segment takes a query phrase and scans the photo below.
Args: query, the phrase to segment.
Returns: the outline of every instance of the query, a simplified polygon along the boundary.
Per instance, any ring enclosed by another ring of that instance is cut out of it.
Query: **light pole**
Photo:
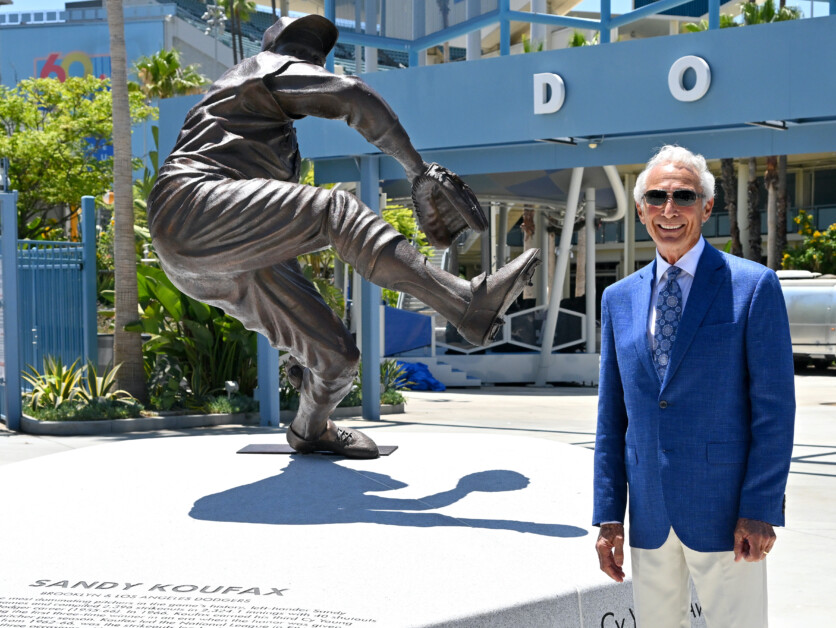
[[[212,35],[214,39],[214,55],[216,75],[214,78],[217,79],[221,74],[218,57],[218,39],[225,31],[225,23],[227,19],[223,7],[218,5],[211,4],[206,7],[206,11],[201,18],[206,21],[207,27],[204,32],[208,35]]]

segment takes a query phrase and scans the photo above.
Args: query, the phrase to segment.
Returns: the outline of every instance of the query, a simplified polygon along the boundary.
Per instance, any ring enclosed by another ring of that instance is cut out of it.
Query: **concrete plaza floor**
[[[809,371],[796,375],[797,414],[793,456],[787,492],[787,526],[777,530],[778,540],[769,559],[770,627],[791,628],[822,625],[832,617],[831,587],[833,583],[830,550],[836,543],[836,368],[825,371]],[[409,392],[405,414],[388,416],[378,423],[349,418],[340,423],[364,430],[380,444],[386,444],[386,435],[393,432],[466,433],[523,436],[554,440],[592,449],[594,445],[597,393],[595,388],[533,388],[496,386],[477,389],[460,389],[437,393]],[[272,430],[265,428],[232,426],[175,431],[87,437],[33,436],[9,432],[0,423],[0,465],[78,448],[140,438],[172,438],[202,434],[266,434]],[[589,561],[597,561],[590,538]],[[276,442],[284,442],[283,436],[277,435]],[[429,451],[428,464],[433,460]]]

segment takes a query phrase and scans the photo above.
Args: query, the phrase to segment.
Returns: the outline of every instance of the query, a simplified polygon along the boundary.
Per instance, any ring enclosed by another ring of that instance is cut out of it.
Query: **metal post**
[[[18,269],[17,264],[17,192],[0,194],[0,227],[2,231],[0,246],[0,257],[2,261],[2,292],[3,340],[2,344],[4,377],[4,412],[8,429],[16,431],[20,430],[21,409],[20,378],[21,371],[19,337],[20,329],[17,278]]]
[[[333,23],[336,24],[336,5],[335,0],[325,0],[324,5],[324,11],[325,17]],[[329,53],[326,60],[326,69],[330,72],[334,72],[335,60],[335,54],[333,48]]]
[[[83,267],[82,281],[83,303],[83,321],[85,356],[85,360],[97,365],[98,360],[97,319],[97,268],[95,218],[95,199],[91,196],[83,196],[81,200],[81,224],[83,251]]]
[[[709,30],[714,30],[720,28],[720,0],[709,0]]]
[[[596,260],[595,237],[595,188],[590,187],[585,190],[585,210],[586,214],[585,227],[586,247],[585,302],[586,316],[585,320],[586,326],[586,353],[596,353]]]
[[[601,0],[601,27],[599,39],[599,43],[610,43],[611,39],[611,29],[610,25],[611,19],[611,0]]]
[[[279,351],[270,345],[269,340],[261,334],[257,335],[257,359],[258,397],[261,426],[278,426],[280,421],[279,363]]]
[[[362,316],[361,321],[361,354],[364,367],[361,380],[363,418],[367,420],[380,420],[380,377],[379,373],[381,358],[380,329],[380,316],[381,288],[363,279],[361,287]],[[377,214],[380,215],[379,172],[379,156],[365,156],[360,158],[361,186],[361,201]]]
[[[510,21],[507,14],[510,12],[510,0],[499,0],[500,39],[500,56],[506,56],[510,54],[510,39],[511,35],[510,30]]]
[[[559,255],[553,279],[546,319],[543,325],[541,336],[541,358],[535,382],[535,386],[545,386],[547,379],[555,331],[558,318],[560,301],[562,297],[564,284],[567,272],[570,253],[572,232],[580,196],[580,189],[584,168],[580,167],[573,169],[570,182],[558,251]]]

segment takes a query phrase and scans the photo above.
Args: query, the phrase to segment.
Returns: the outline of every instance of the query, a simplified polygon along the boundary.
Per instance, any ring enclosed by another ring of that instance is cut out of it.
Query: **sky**
[[[65,0],[14,0],[12,5],[0,5],[0,12],[18,12],[30,10],[64,10]],[[815,17],[828,15],[828,2],[824,1],[798,0],[788,0],[786,4],[799,6],[805,17],[810,15],[812,6]],[[612,13],[619,14],[627,12],[632,8],[632,0],[612,0]],[[600,0],[583,0],[576,8],[576,10],[598,12],[600,7]]]

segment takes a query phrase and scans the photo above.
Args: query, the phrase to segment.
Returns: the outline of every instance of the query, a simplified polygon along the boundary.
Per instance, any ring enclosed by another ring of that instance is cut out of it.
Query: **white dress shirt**
[[[682,295],[682,311],[684,312],[688,297],[693,281],[698,263],[706,244],[702,235],[697,243],[676,262],[675,266],[682,269],[676,280],[680,287]],[[656,315],[656,305],[658,297],[667,280],[666,274],[671,265],[663,259],[657,249],[656,256],[657,267],[654,288],[651,292],[651,298],[648,315],[648,337],[652,348],[654,344],[654,339]]]

